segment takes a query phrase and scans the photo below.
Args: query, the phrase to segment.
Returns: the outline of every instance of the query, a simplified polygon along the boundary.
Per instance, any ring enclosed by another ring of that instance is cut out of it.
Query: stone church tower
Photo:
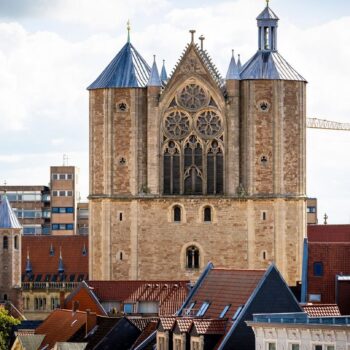
[[[5,194],[0,199],[0,259],[1,263],[0,284],[0,300],[5,302],[8,301],[12,303],[17,309],[22,310],[21,287],[21,235],[22,227],[13,211]]]
[[[240,268],[265,268],[271,261],[275,262],[290,285],[300,280],[302,243],[306,228],[305,191],[305,144],[306,122],[305,101],[306,81],[285,60],[277,50],[277,17],[268,5],[258,17],[259,48],[255,55],[243,66],[232,56],[226,79],[222,79],[203,46],[194,43],[194,33],[171,77],[167,78],[164,65],[160,77],[155,60],[151,69],[129,40],[94,83],[89,86],[90,102],[90,279],[195,279],[210,260],[217,266]]]

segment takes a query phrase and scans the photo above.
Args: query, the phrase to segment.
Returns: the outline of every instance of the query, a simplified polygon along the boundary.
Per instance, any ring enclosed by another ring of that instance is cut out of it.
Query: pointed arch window
[[[19,249],[19,239],[17,235],[14,237],[14,247],[16,250]]]
[[[163,191],[164,189],[164,194],[180,194],[180,152],[174,141],[169,141],[167,146],[164,151],[163,162],[163,172],[164,186]]]
[[[195,135],[191,135],[185,145],[184,154],[184,165],[185,169],[184,182],[184,190],[185,194],[203,194],[203,180],[202,176],[203,162],[203,151],[201,143],[200,143]]]
[[[210,145],[207,155],[207,194],[223,194],[223,176],[224,172],[223,165],[223,154],[222,149],[219,145],[218,140],[213,140]]]
[[[8,238],[9,237],[5,236],[3,238],[3,249],[8,249]]]
[[[186,258],[187,262],[186,264],[187,268],[192,269],[198,269],[199,267],[199,257],[200,259],[199,249],[195,246],[191,246],[187,248],[186,253]]]

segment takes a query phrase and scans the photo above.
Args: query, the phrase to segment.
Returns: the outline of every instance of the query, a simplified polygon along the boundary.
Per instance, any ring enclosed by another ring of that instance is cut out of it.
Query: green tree
[[[0,350],[6,350],[9,348],[9,344],[12,328],[15,324],[16,325],[20,323],[20,321],[9,315],[8,311],[3,307],[0,307]]]

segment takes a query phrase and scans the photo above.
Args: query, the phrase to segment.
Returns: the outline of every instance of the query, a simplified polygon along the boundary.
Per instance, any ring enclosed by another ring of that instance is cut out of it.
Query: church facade
[[[90,243],[89,278],[93,280],[142,279],[196,279],[210,260],[216,266],[253,269],[264,268],[273,260],[288,283],[293,284],[301,278],[302,244],[306,228],[305,146],[306,128],[306,82],[277,51],[277,34],[278,18],[268,5],[258,17],[259,48],[255,55],[244,65],[232,55],[226,79],[222,79],[203,46],[195,43],[193,30],[192,37],[169,80],[164,67],[159,75],[156,63],[150,68],[129,40],[98,78],[88,87],[90,98]]]

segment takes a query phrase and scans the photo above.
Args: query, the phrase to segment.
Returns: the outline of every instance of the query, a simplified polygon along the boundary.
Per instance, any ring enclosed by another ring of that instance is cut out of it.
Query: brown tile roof
[[[128,316],[127,319],[133,324],[141,331],[143,331],[149,323],[154,321],[158,323],[159,318],[157,317],[134,317]]]
[[[85,326],[87,317],[85,312],[80,311],[72,312],[72,310],[59,309],[55,309],[44,321],[35,331],[35,334],[41,334],[46,335],[41,345],[42,347],[48,345],[48,349],[53,348],[56,342],[63,342],[68,341],[80,330]]]
[[[32,267],[32,272],[35,276],[34,281],[38,282],[45,281],[46,275],[51,275],[51,277],[58,274],[58,270],[60,250],[61,248],[64,268],[64,275],[66,275],[66,280],[69,281],[71,275],[75,275],[74,281],[78,281],[79,275],[83,275],[85,280],[88,278],[88,236],[73,235],[75,236],[22,236],[22,275],[25,274],[27,258],[27,252],[29,252],[30,260]],[[50,250],[52,244],[54,255],[50,256]],[[84,257],[83,253],[84,245],[87,253]],[[35,278],[39,275],[42,275],[40,281]],[[28,280],[27,276],[25,280]]]
[[[194,326],[197,333],[198,334],[208,335],[212,334],[221,335],[225,333],[227,322],[227,320],[221,319],[193,319],[193,326]]]
[[[88,283],[97,297],[101,302],[108,301],[115,301],[127,303],[129,302],[152,301],[159,301],[159,315],[173,315],[182,305],[186,298],[189,291],[189,281],[89,281]]]
[[[176,319],[176,317],[160,317],[159,322],[159,323],[165,331],[166,330],[171,330],[173,327],[175,323]]]
[[[79,301],[79,310],[85,311],[88,309],[93,312],[94,312],[98,315],[102,316],[106,316],[107,314],[100,303],[97,299],[95,294],[92,291],[85,281],[82,281],[78,287],[69,294],[65,300],[64,304],[64,308],[68,309],[72,309],[74,301]]]
[[[178,326],[180,332],[182,333],[189,332],[190,329],[193,323],[193,319],[189,318],[178,318],[176,322]]]
[[[138,346],[152,334],[157,328],[158,321],[149,321],[147,325],[143,330],[131,348],[131,349],[135,349]]]
[[[191,303],[196,302],[193,310],[195,314],[204,302],[208,302],[211,304],[203,316],[207,318],[218,318],[226,305],[231,305],[224,318],[232,318],[239,306],[244,305],[253,292],[264,275],[267,270],[240,270],[212,268],[187,305],[191,305]]]
[[[309,242],[350,242],[350,225],[307,225],[307,234]]]
[[[318,317],[337,316],[341,316],[340,310],[336,304],[310,304],[306,305],[302,305],[303,310],[307,313],[309,317]]]

